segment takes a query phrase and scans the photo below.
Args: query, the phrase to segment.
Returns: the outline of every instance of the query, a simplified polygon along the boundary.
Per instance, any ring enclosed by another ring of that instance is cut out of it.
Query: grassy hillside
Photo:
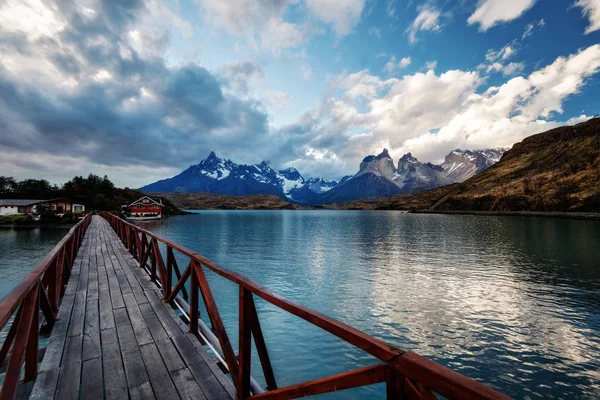
[[[203,192],[201,193],[151,193],[151,195],[166,199],[181,209],[278,209],[297,209],[304,208],[297,205],[292,204],[274,195],[258,195],[236,196],[221,195]]]
[[[526,138],[506,153],[498,163],[479,174],[460,184],[440,188],[413,196],[404,196],[382,201],[378,207],[384,209],[424,209],[446,211],[589,211],[596,212],[600,211],[600,118],[596,118],[574,126],[558,128]]]

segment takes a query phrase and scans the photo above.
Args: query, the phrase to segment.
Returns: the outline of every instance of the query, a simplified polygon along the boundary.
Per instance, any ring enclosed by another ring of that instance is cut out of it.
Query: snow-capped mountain
[[[457,149],[451,152],[445,157],[445,161],[441,166],[450,180],[454,182],[462,182],[498,162],[507,149],[501,148],[493,148],[495,149],[480,150],[474,151]]]
[[[389,196],[395,194],[421,191],[464,181],[475,174],[484,170],[499,160],[505,149],[495,149],[476,151],[468,151],[456,150],[447,155],[444,164],[436,165],[429,163],[422,163],[409,152],[399,159],[397,169],[386,148],[378,156],[370,155],[364,158],[359,167],[359,172],[353,177],[345,182],[340,184],[324,195],[320,201],[324,203],[348,201],[369,197]]]
[[[421,162],[408,153],[399,159],[397,168],[386,148],[381,154],[366,156],[360,164],[358,173],[353,176],[345,176],[339,182],[313,178],[306,180],[294,167],[278,171],[273,169],[264,161],[259,164],[251,165],[237,164],[230,160],[220,158],[213,152],[198,164],[191,166],[177,176],[150,184],[139,189],[148,192],[205,192],[228,195],[272,194],[293,202],[304,204],[314,204],[346,201],[369,197],[384,196],[425,190],[463,181],[498,161],[505,149],[495,149],[476,151],[456,150],[447,155],[442,165]]]
[[[305,180],[294,167],[279,171],[274,170],[265,162],[254,165],[237,164],[227,159],[221,159],[212,151],[208,157],[197,164],[191,166],[180,174],[174,177],[156,182],[139,189],[149,192],[205,192],[230,195],[271,194],[286,198],[293,201],[302,202],[303,198],[298,192],[306,186]],[[312,191],[304,195],[311,195]],[[293,196],[295,192],[297,199]]]

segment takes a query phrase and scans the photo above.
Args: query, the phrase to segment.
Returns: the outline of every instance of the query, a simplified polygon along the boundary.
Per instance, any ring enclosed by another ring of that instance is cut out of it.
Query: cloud
[[[282,109],[286,108],[292,98],[286,93],[281,91],[269,89],[264,93],[263,97],[263,101],[268,105],[274,108],[278,108]]]
[[[536,29],[540,29],[544,27],[545,25],[545,21],[543,18],[538,21],[539,22],[527,24],[521,38],[523,40],[528,37],[532,35]]]
[[[351,31],[359,22],[365,4],[365,0],[306,0],[306,5],[311,14],[323,22],[332,25],[338,36],[347,36]]]
[[[81,160],[78,165],[108,166],[114,170],[128,166],[139,168],[180,168],[198,160],[199,156],[215,148],[226,148],[244,154],[253,149],[259,149],[268,142],[268,118],[263,105],[255,100],[241,98],[227,91],[223,79],[197,64],[169,67],[162,57],[137,52],[133,40],[145,31],[169,39],[161,27],[139,26],[141,20],[158,17],[148,14],[155,12],[144,3],[134,1],[116,2],[106,0],[94,3],[94,8],[84,9],[78,6],[62,7],[49,1],[41,3],[2,3],[2,17],[43,13],[32,34],[1,24],[0,29],[2,58],[0,64],[0,146],[12,154],[28,153],[41,162],[58,157]],[[261,73],[256,64],[227,65],[223,71],[233,74],[226,85],[244,85],[233,72],[248,76]],[[31,12],[22,8],[36,7]]]
[[[536,0],[481,0],[473,14],[468,19],[469,25],[479,24],[479,30],[483,32],[500,23],[508,22],[518,18],[533,6]]]
[[[262,79],[264,75],[262,68],[259,64],[253,61],[244,61],[246,62],[228,63],[222,66],[220,70],[220,73],[232,89],[241,93],[246,94],[249,92],[249,81],[252,80]]]
[[[321,158],[312,160],[311,171],[343,174],[355,171],[363,155],[377,152],[384,145],[396,159],[409,151],[424,161],[440,162],[450,150],[458,147],[472,149],[509,146],[530,135],[568,123],[573,123],[590,118],[584,115],[566,121],[559,118],[563,103],[571,96],[579,92],[585,84],[587,78],[600,71],[600,45],[593,45],[567,57],[560,57],[550,64],[526,76],[515,77],[498,86],[483,87],[487,77],[481,70],[471,71],[451,70],[437,75],[432,69],[399,78],[382,79],[365,70],[351,74],[345,73],[331,81],[331,95],[325,98],[319,108],[310,110],[310,117],[286,128],[296,135],[295,151],[302,153],[298,160],[308,154],[319,154]],[[501,59],[506,52],[496,52]]]
[[[436,9],[430,5],[426,5],[418,7],[419,12],[417,16],[410,26],[406,31],[409,36],[409,41],[414,44],[417,40],[417,33],[420,31],[439,31],[442,26],[440,20],[441,15],[440,11]]]
[[[306,27],[301,27],[295,24],[283,21],[281,18],[271,18],[261,32],[261,42],[263,47],[269,49],[276,51],[284,49],[297,47],[305,42],[310,35]]]
[[[369,28],[368,33],[371,36],[381,39],[382,35],[382,30],[374,26]]]
[[[589,25],[586,27],[585,32],[586,35],[590,33],[595,31],[600,30],[600,0],[578,0],[574,5],[578,7],[582,8],[582,16],[587,16],[589,19]]]
[[[203,0],[195,0],[203,10],[209,21],[216,27],[222,27],[230,33],[237,36],[253,34],[273,18],[279,18],[288,5],[294,3],[294,0],[231,0],[225,1]]]
[[[435,70],[437,66],[437,61],[436,60],[432,61],[426,62],[425,67],[426,69],[431,70]]]
[[[502,68],[502,72],[504,76],[511,76],[516,75],[520,73],[524,70],[525,66],[523,63],[517,62],[511,62]]]
[[[407,68],[411,63],[412,62],[411,57],[404,57],[398,61],[397,62],[395,56],[392,56],[388,62],[386,64],[384,68],[384,71],[386,71],[388,75],[393,75],[395,74],[401,70]]]

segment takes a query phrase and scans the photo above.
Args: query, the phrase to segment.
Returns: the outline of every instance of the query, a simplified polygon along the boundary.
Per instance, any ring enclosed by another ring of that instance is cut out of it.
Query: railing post
[[[252,311],[251,307],[252,295],[243,285],[239,285],[239,367],[237,391],[237,399],[244,400],[248,398],[250,394],[251,356],[251,330],[252,322],[251,315]]]
[[[388,366],[386,369],[386,396],[387,400],[397,400],[405,398],[404,394],[403,385],[403,376]]]
[[[268,390],[273,390],[277,389],[277,386],[273,370],[267,349],[265,340],[263,335],[253,297],[251,296],[249,300],[252,335],[255,343],[265,378]]]
[[[198,310],[198,279],[194,266],[196,261],[192,261],[192,264],[190,276],[191,281],[190,284],[190,333],[197,334],[198,332],[198,319],[199,315]]]
[[[172,288],[173,263],[174,258],[173,249],[168,244],[167,246],[166,272],[165,281],[163,284],[163,288],[165,288],[165,298],[169,298],[171,294]]]
[[[24,381],[28,382],[33,380],[37,377],[38,368],[39,321],[40,298],[40,292],[41,286],[38,282],[38,290],[32,290],[32,296],[35,296],[34,306],[32,308],[31,322],[26,349],[25,368]]]

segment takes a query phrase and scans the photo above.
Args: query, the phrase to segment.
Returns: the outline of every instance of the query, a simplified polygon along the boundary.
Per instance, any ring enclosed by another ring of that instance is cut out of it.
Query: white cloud
[[[271,18],[266,25],[264,29],[261,33],[261,41],[263,47],[276,51],[289,48],[293,48],[298,46],[306,41],[309,35],[303,29],[296,25],[288,22],[286,22],[279,18]]]
[[[479,24],[479,30],[483,32],[500,23],[508,22],[518,18],[534,5],[536,0],[481,0],[473,14],[468,18],[468,22],[470,25]]]
[[[365,0],[306,0],[306,4],[309,11],[317,18],[321,21],[331,25],[339,36],[344,36],[350,33],[353,28],[358,24],[365,4]]]
[[[526,76],[511,78],[501,85],[481,89],[487,78],[481,71],[450,70],[438,75],[431,69],[425,73],[417,73],[397,78],[383,79],[373,75],[367,70],[351,74],[344,74],[332,81],[335,97],[326,98],[319,109],[312,113],[317,121],[311,121],[311,136],[302,146],[315,150],[327,150],[346,162],[346,172],[354,170],[364,155],[379,151],[382,145],[388,147],[393,157],[397,158],[409,151],[424,161],[439,162],[453,148],[477,149],[512,145],[526,137],[566,123],[573,123],[589,118],[584,115],[568,121],[557,119],[555,115],[563,113],[562,106],[569,96],[579,92],[588,77],[600,71],[600,45],[594,45],[566,57],[559,57],[549,65]],[[511,63],[498,69],[504,73],[520,71],[519,63]],[[327,168],[341,168],[341,164],[332,162],[333,158],[327,156]]]
[[[511,62],[502,68],[502,72],[504,76],[512,76],[516,75],[520,73],[524,70],[525,66],[523,63],[517,62]]]
[[[282,109],[286,108],[289,103],[291,99],[291,96],[284,92],[270,89],[263,94],[263,101],[268,105],[274,108]]]
[[[62,20],[55,4],[45,4],[45,2],[40,0],[5,0],[0,5],[0,25],[6,30],[10,32],[19,32],[27,35],[30,40],[38,39],[42,36],[51,36],[62,30],[65,27],[66,21]]]
[[[388,75],[393,75],[403,69],[407,68],[411,63],[412,62],[411,57],[404,57],[398,61],[397,62],[395,56],[392,56],[388,62],[386,64],[384,68],[384,71],[386,71]]]
[[[437,66],[437,61],[435,60],[433,61],[426,62],[425,67],[428,70],[435,70]]]
[[[539,22],[527,24],[521,38],[523,40],[528,37],[532,35],[536,29],[540,29],[544,27],[545,25],[545,21],[543,18],[538,21]]]
[[[271,1],[269,0],[229,0],[225,1],[203,0],[195,0],[204,11],[207,18],[214,26],[224,28],[230,33],[239,36],[255,33],[258,30],[272,18],[280,17],[287,6],[296,1],[292,0]]]
[[[588,34],[595,31],[600,30],[600,0],[578,0],[574,5],[582,8],[582,15],[589,17],[589,25],[586,27],[585,34]]]
[[[442,26],[440,20],[441,15],[440,11],[436,9],[430,5],[427,5],[418,7],[419,12],[417,16],[410,26],[406,31],[409,35],[409,40],[412,44],[417,41],[417,33],[420,31],[439,31]]]

